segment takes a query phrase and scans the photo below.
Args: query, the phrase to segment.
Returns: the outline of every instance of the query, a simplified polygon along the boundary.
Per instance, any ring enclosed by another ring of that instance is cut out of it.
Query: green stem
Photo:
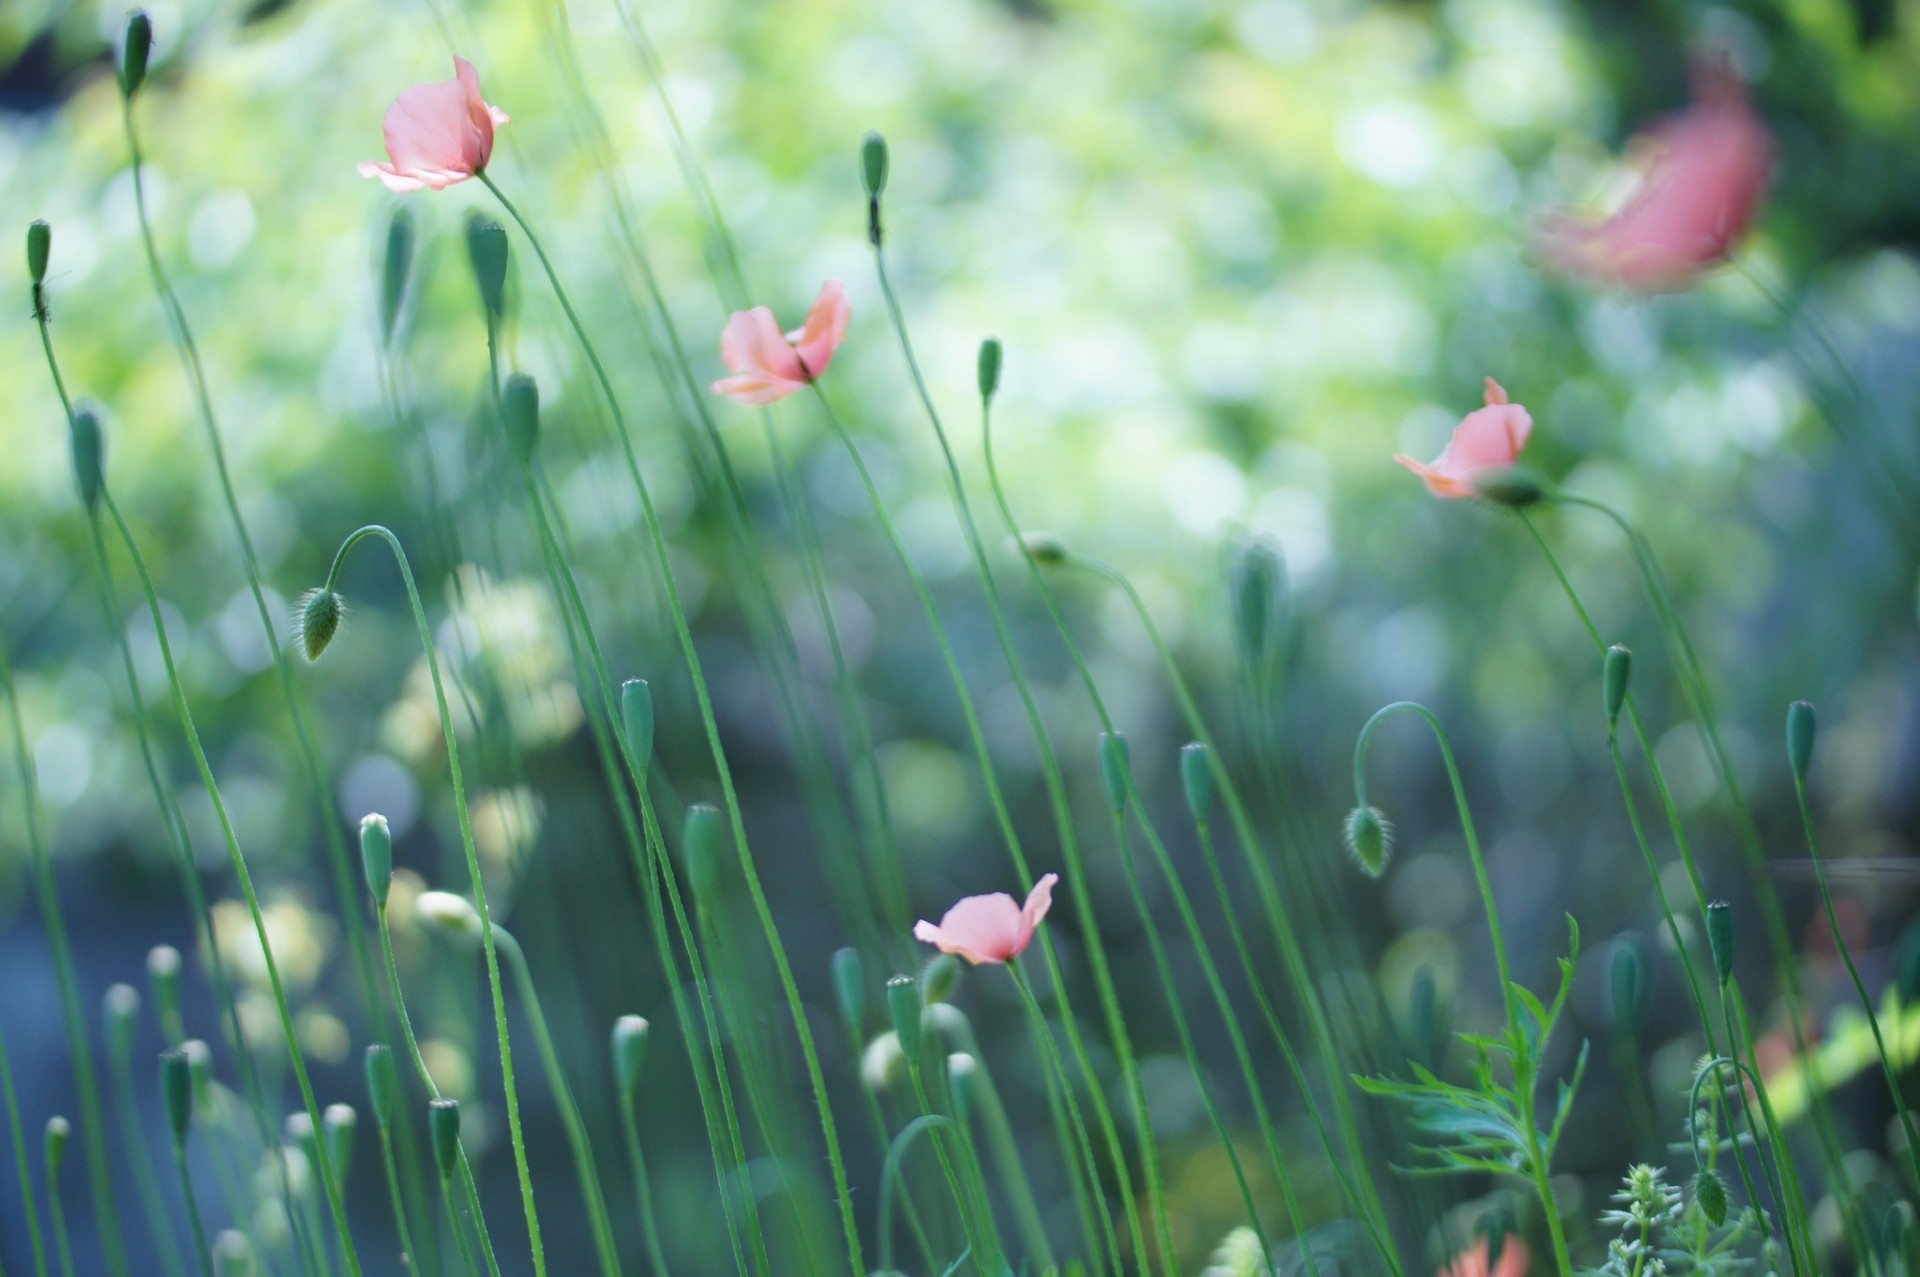
[[[384,1175],[401,1247],[400,1262],[403,1270],[417,1271],[416,1251],[412,1241],[407,1212],[401,1189],[400,1179],[394,1156],[392,1134],[388,1122],[376,1119],[378,1140],[381,1146]]]
[[[205,1277],[214,1277],[211,1253],[189,1170],[184,1140],[175,1140],[173,1151],[181,1190],[189,1220],[195,1254],[199,1260],[199,1265]]]
[[[4,1034],[0,1034],[0,1086],[4,1086],[4,1096],[14,1151],[18,1180],[33,1256],[36,1277],[46,1277],[47,1270],[45,1250],[34,1191],[26,1136],[21,1124],[16,1091]]]
[[[49,1163],[46,1167],[47,1191],[55,1248],[63,1277],[75,1277],[75,1273],[57,1169]]]
[[[1743,1037],[1742,1029],[1747,1027],[1736,980],[1721,985],[1721,997],[1729,1052],[1736,1056],[1745,1053],[1745,1071],[1751,1079],[1773,1153],[1773,1164],[1770,1170],[1759,1131],[1756,1127],[1743,1090],[1739,1106],[1747,1122],[1761,1167],[1773,1196],[1780,1225],[1795,1272],[1802,1272],[1803,1254],[1808,1274],[1816,1273],[1806,1226],[1810,1220],[1792,1164],[1791,1155],[1773,1114],[1764,1080],[1760,1074],[1750,1036]]]
[[[662,1248],[661,1234],[656,1215],[650,1179],[639,1134],[632,1096],[623,1091],[618,1100],[627,1153],[634,1176],[636,1200],[643,1232],[643,1239],[654,1277],[668,1277],[668,1268]]]
[[[991,1275],[999,1271],[1001,1251],[1000,1243],[989,1206],[982,1218],[983,1202],[978,1199],[955,1167],[953,1156],[937,1132],[930,1137],[939,1164],[953,1194],[970,1251],[979,1261],[979,1272]],[[932,1102],[922,1073],[921,1060],[907,1054],[906,1065],[911,1087],[921,1115],[902,1130],[901,1140],[907,1139],[927,1117],[938,1117],[942,1126],[948,1127],[956,1147],[964,1147],[968,1142],[964,1126],[955,1119],[940,1113]]]
[[[480,1271],[476,1263],[472,1248],[467,1238],[455,1201],[449,1177],[441,1176],[441,1196],[456,1248],[468,1277],[480,1277]],[[463,1161],[465,1155],[462,1148]]]
[[[115,1105],[134,1174],[136,1189],[152,1240],[156,1259],[168,1277],[180,1277],[183,1271],[179,1241],[152,1165],[152,1152],[146,1137],[134,1086],[131,1052],[131,1024],[123,1030],[109,1023],[107,1035],[108,1066],[113,1085]]]

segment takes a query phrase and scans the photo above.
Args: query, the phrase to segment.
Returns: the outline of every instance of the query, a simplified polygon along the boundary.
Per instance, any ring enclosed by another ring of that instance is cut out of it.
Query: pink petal
[[[493,112],[481,95],[477,70],[468,61],[455,56],[456,79],[463,94],[469,129],[465,142],[464,158],[468,169],[474,172],[483,170],[490,159],[493,146],[495,121]]]
[[[730,370],[741,373],[759,372],[784,382],[802,383],[806,381],[805,371],[794,351],[780,331],[771,310],[764,306],[732,314],[723,332],[721,345],[723,361]]]
[[[850,308],[845,298],[844,285],[838,279],[828,279],[824,283],[795,344],[798,359],[812,381],[826,372],[837,349],[844,340],[850,319]]]
[[[1457,428],[1443,458],[1450,472],[1464,476],[1487,470],[1512,468],[1532,431],[1531,415],[1520,405],[1502,404],[1479,409],[1469,414]]]
[[[388,189],[397,193],[407,193],[425,188],[426,183],[417,177],[398,173],[391,165],[371,162],[364,162],[358,166],[358,172],[364,177],[377,177],[386,185]]]
[[[758,371],[749,371],[713,382],[710,388],[714,393],[725,395],[745,404],[759,405],[775,402],[803,387],[803,382],[786,380]]]
[[[1050,910],[1052,899],[1052,891],[1060,876],[1056,873],[1048,873],[1037,882],[1030,892],[1021,911],[1024,938],[1021,948],[1025,948],[1034,931]]]
[[[923,922],[916,925],[915,936],[935,944],[944,952],[955,953],[975,964],[1004,962],[1024,948],[1021,910],[1005,892],[964,897],[946,912],[937,928]]]
[[[1472,487],[1461,479],[1420,462],[1405,454],[1396,454],[1392,459],[1421,478],[1433,496],[1444,499],[1455,499],[1475,496]],[[1443,451],[1442,462],[1446,458]]]
[[[456,80],[415,86],[398,95],[386,114],[383,125],[387,150],[396,170],[405,173],[470,171],[470,128],[462,88]]]

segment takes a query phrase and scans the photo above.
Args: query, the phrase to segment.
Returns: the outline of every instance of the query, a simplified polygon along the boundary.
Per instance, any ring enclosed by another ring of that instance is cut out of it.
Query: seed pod
[[[42,219],[35,219],[29,226],[27,233],[27,258],[31,280],[34,285],[43,285],[49,262],[51,233],[49,223]]]
[[[635,769],[643,779],[648,769],[654,742],[655,719],[650,687],[646,680],[635,678],[624,682],[621,689],[622,722],[627,745],[632,754]]]
[[[381,274],[380,319],[383,343],[392,346],[399,316],[405,297],[412,267],[415,238],[413,215],[408,206],[400,205],[395,210],[388,224]]]
[[[538,440],[540,411],[538,387],[534,379],[525,373],[515,373],[506,380],[501,396],[501,410],[506,437],[515,455],[522,463],[530,463]]]
[[[1611,1021],[1616,1029],[1630,1036],[1636,1034],[1644,1021],[1646,1011],[1644,961],[1640,946],[1629,938],[1615,947],[1610,962],[1610,1009]]]
[[[1719,1175],[1713,1170],[1703,1169],[1696,1176],[1693,1183],[1693,1194],[1695,1202],[1712,1225],[1718,1227],[1724,1224],[1728,1215],[1729,1201],[1727,1187]]]
[[[365,1068],[370,1107],[376,1120],[383,1129],[389,1125],[398,1094],[398,1081],[391,1048],[387,1044],[376,1043],[367,1048],[365,1054]]]
[[[161,1087],[169,1125],[176,1143],[184,1143],[190,1131],[194,1104],[194,1087],[191,1067],[186,1052],[176,1047],[160,1055]]]
[[[1192,742],[1182,747],[1180,758],[1180,774],[1186,802],[1195,824],[1204,827],[1209,823],[1213,799],[1214,779],[1209,748],[1204,743]]]
[[[82,403],[76,406],[69,420],[70,457],[77,491],[89,515],[96,514],[104,489],[104,440],[101,422],[97,412],[90,404]]]
[[[1724,900],[1715,900],[1708,905],[1707,920],[1710,946],[1718,979],[1723,987],[1731,980],[1734,967],[1734,921],[1730,905]]]
[[[615,1072],[622,1098],[630,1098],[637,1090],[645,1058],[650,1026],[648,1021],[641,1016],[629,1014],[617,1018],[612,1033],[612,1052]]]
[[[499,325],[505,314],[509,245],[506,231],[500,223],[476,212],[469,215],[466,224],[466,239],[470,264],[490,325]]]
[[[859,1034],[865,1015],[866,991],[863,959],[857,949],[848,947],[835,951],[830,960],[830,971],[836,1002],[844,1024],[855,1036]]]
[[[722,823],[720,812],[710,804],[696,803],[688,808],[683,829],[683,849],[687,865],[688,878],[696,901],[712,901],[719,882]]]
[[[1629,686],[1632,660],[1632,652],[1623,645],[1616,644],[1607,649],[1604,660],[1603,673],[1603,701],[1610,728],[1616,723],[1625,701]]]
[[[360,845],[364,876],[376,905],[384,909],[390,894],[393,871],[393,847],[389,822],[382,814],[373,813],[363,817],[360,827]]]
[[[1807,779],[1816,732],[1816,717],[1814,705],[1802,699],[1791,704],[1787,712],[1786,735],[1788,757],[1796,779],[1803,785]]]
[[[1351,810],[1344,823],[1343,830],[1348,851],[1368,876],[1378,878],[1383,874],[1391,856],[1392,846],[1392,827],[1378,807],[1362,806]]]
[[[922,1038],[922,1002],[919,983],[910,976],[897,974],[887,982],[886,990],[889,1012],[900,1048],[911,1065],[918,1067]]]
[[[931,1006],[949,1001],[961,974],[959,959],[949,954],[940,954],[930,959],[921,973],[922,998],[925,1004]]]
[[[323,1134],[328,1161],[337,1179],[343,1179],[350,1165],[357,1124],[357,1114],[352,1106],[342,1103],[328,1105],[323,1114]]]
[[[1112,810],[1117,814],[1124,811],[1128,801],[1130,772],[1130,749],[1125,734],[1117,732],[1105,732],[1099,736],[1099,751],[1102,775]]]
[[[298,635],[299,648],[310,662],[318,661],[339,630],[345,615],[344,599],[332,589],[320,588],[308,592],[299,602]]]
[[[429,1106],[429,1127],[437,1166],[443,1179],[450,1179],[458,1163],[460,1148],[460,1112],[458,1102],[451,1098],[443,1097],[431,1100]]]
[[[49,1180],[58,1176],[71,1135],[71,1123],[63,1116],[55,1115],[48,1119],[44,1132],[44,1157]]]
[[[120,81],[124,96],[130,98],[140,88],[146,76],[152,44],[152,26],[150,16],[143,10],[136,9],[128,15],[122,49]]]
[[[996,394],[1000,380],[1003,358],[1002,343],[996,338],[988,338],[982,341],[978,352],[977,373],[979,392],[983,402],[990,402]]]

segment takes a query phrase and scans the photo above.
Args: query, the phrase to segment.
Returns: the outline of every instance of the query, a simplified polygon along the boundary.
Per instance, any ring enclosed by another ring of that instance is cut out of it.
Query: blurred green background
[[[855,153],[868,128],[894,147],[888,230],[915,341],[970,477],[980,475],[973,350],[984,335],[1007,345],[995,443],[1016,509],[1137,581],[1251,774],[1252,738],[1275,741],[1337,898],[1326,919],[1390,1007],[1420,962],[1452,987],[1456,1022],[1486,1023],[1498,1008],[1444,778],[1422,741],[1375,747],[1374,797],[1402,834],[1380,882],[1343,861],[1352,737],[1369,712],[1402,697],[1429,702],[1452,725],[1519,956],[1519,975],[1538,986],[1575,911],[1588,938],[1574,1034],[1604,1037],[1605,939],[1635,933],[1658,948],[1647,885],[1609,773],[1599,663],[1523,528],[1490,508],[1434,501],[1388,458],[1433,455],[1492,374],[1535,413],[1529,459],[1572,489],[1616,503],[1651,536],[1712,677],[1771,854],[1801,856],[1778,722],[1787,701],[1814,699],[1824,712],[1816,785],[1830,856],[1902,856],[1920,829],[1920,671],[1915,669],[1914,564],[1827,423],[1830,413],[1874,432],[1893,456],[1919,465],[1912,425],[1920,408],[1920,5],[1907,0],[1722,4],[676,0],[637,6],[757,298],[796,326],[821,279],[846,281],[854,325],[825,385],[854,424],[917,560],[933,579],[1040,869],[1056,865],[1032,744],[987,625],[931,437],[888,331],[866,245]],[[488,351],[460,236],[474,185],[408,198],[423,245],[401,370],[412,414],[397,426],[383,397],[376,320],[378,252],[395,199],[353,166],[381,156],[380,118],[392,96],[445,76],[454,50],[511,116],[490,171],[540,229],[608,357],[658,498],[740,772],[750,828],[810,1005],[831,1026],[825,955],[858,942],[874,967],[919,960],[905,936],[832,910],[823,847],[718,546],[722,516],[679,388],[662,381],[647,346],[658,333],[614,215],[615,190],[703,383],[717,375],[725,314],[652,79],[613,0],[391,4],[317,0],[155,5],[156,54],[138,109],[159,242],[206,359],[240,493],[269,585],[289,602],[319,581],[340,538],[381,521],[405,540],[448,654],[482,706],[468,761],[498,909],[527,944],[579,1087],[605,1091],[604,1027],[635,1009],[670,1024],[511,462],[481,424]],[[276,905],[325,1094],[358,1102],[357,1050],[366,1043],[332,885],[196,415],[145,275],[110,54],[119,6],[8,0],[0,8],[0,207],[14,233],[44,216],[56,344],[75,393],[102,404],[111,480],[152,561],[204,735],[266,897]],[[127,723],[125,688],[92,596],[62,422],[11,250],[0,270],[0,624],[18,676],[89,996],[191,935]],[[957,894],[1015,887],[922,615],[817,407],[798,397],[774,410],[822,526],[837,609],[877,737],[917,916],[936,917]],[[1687,51],[1704,41],[1731,48],[1774,132],[1780,162],[1757,229],[1732,270],[1654,300],[1599,294],[1544,274],[1527,250],[1541,214],[1617,191],[1617,154],[1629,133],[1685,103]],[[637,510],[546,282],[517,238],[505,362],[540,376],[546,464],[615,673],[654,681],[663,754],[682,798],[714,798],[688,687],[638,538]],[[392,572],[365,556],[342,587],[355,611],[325,662],[297,672],[316,715],[343,828],[371,809],[392,818],[402,865],[439,887],[465,885],[420,653]],[[1717,895],[1749,895],[1712,780],[1618,535],[1597,517],[1554,511],[1541,517],[1608,637],[1635,646],[1637,683]],[[1090,834],[1195,1265],[1238,1219],[1111,859]],[[30,1114],[70,1107],[49,964],[25,884],[19,805],[9,784],[0,811],[1,1008]],[[1167,825],[1182,825],[1173,767],[1185,738],[1151,647],[1111,591],[1072,574],[1058,580]],[[1264,538],[1285,556],[1285,695],[1262,703],[1235,676],[1224,547]],[[823,721],[827,657],[781,516],[757,413],[716,399]],[[1097,718],[1007,554],[1003,582],[1090,829],[1099,830]],[[713,1211],[711,1174],[682,1064],[661,1065],[643,1103],[672,1215]],[[401,920],[431,1034],[488,1078],[488,1035],[459,1010],[482,996],[470,962],[428,947]],[[212,889],[227,896],[218,836],[171,721],[145,613],[122,576],[125,622]],[[1610,1071],[1597,1063],[1563,1168],[1587,1186],[1590,1216],[1636,1157],[1657,1156],[1607,1119]],[[1869,973],[1881,980],[1916,898],[1904,876],[1850,888]],[[529,1101],[536,1162],[564,1185],[564,1152],[543,1094]],[[983,1023],[1017,1020],[1010,987],[989,972],[962,987]],[[1861,1143],[1883,1153],[1884,1095],[1847,1093]],[[1670,965],[1658,978],[1653,1038],[1685,1029]],[[829,1072],[853,1112],[855,1048],[827,1030]],[[482,1165],[489,1199],[511,1210],[512,1176],[503,1146]],[[614,164],[565,85],[576,57]],[[1649,1051],[1656,1087],[1684,1085],[1690,1056]],[[465,554],[429,518],[428,456]],[[353,1195],[371,1236],[384,1227],[376,1178]],[[1782,884],[1796,925],[1814,919],[1804,882]],[[585,1255],[585,1236],[554,1226],[557,1253]],[[0,1260],[24,1264],[17,1228],[0,1233]],[[1821,964],[1812,986],[1830,1004],[1843,991]],[[859,1149],[856,1177],[872,1185],[876,1153]]]

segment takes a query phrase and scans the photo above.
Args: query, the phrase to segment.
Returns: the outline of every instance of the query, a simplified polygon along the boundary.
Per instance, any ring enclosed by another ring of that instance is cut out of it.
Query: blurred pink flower
[[[1771,136],[1749,103],[1744,85],[1725,55],[1699,58],[1694,71],[1694,105],[1646,130],[1629,147],[1629,157],[1641,174],[1636,191],[1613,216],[1597,220],[1562,214],[1549,219],[1541,228],[1540,247],[1548,263],[1565,274],[1644,293],[1681,289],[1727,258],[1756,215],[1774,162]]]
[[[1421,478],[1434,496],[1447,499],[1468,498],[1478,495],[1475,481],[1480,475],[1511,469],[1528,440],[1533,422],[1525,407],[1510,403],[1505,389],[1490,376],[1485,379],[1485,406],[1468,414],[1456,428],[1450,442],[1430,466],[1401,453],[1393,459]]]
[[[1004,892],[964,897],[948,910],[938,926],[922,920],[916,923],[913,933],[918,940],[935,945],[944,953],[957,954],[974,964],[1006,962],[1022,953],[1030,944],[1034,931],[1050,909],[1052,889],[1059,876],[1049,872],[1036,883],[1022,907]]]
[[[377,177],[395,192],[410,192],[424,188],[439,190],[468,179],[484,170],[491,156],[496,126],[509,122],[508,114],[482,100],[476,68],[465,60],[455,56],[456,79],[415,86],[399,95],[385,114],[383,128],[390,163],[362,163],[357,170],[364,176]]]
[[[802,329],[783,335],[770,308],[760,307],[734,313],[726,324],[721,343],[723,361],[736,375],[714,382],[711,389],[748,405],[773,403],[823,375],[846,334],[850,313],[842,282],[831,278],[824,283]]]
[[[1439,1271],[1436,1277],[1527,1277],[1529,1257],[1525,1244],[1518,1238],[1509,1236],[1506,1240],[1497,1268],[1489,1264],[1490,1243],[1484,1237],[1474,1246],[1455,1257],[1453,1261]]]

